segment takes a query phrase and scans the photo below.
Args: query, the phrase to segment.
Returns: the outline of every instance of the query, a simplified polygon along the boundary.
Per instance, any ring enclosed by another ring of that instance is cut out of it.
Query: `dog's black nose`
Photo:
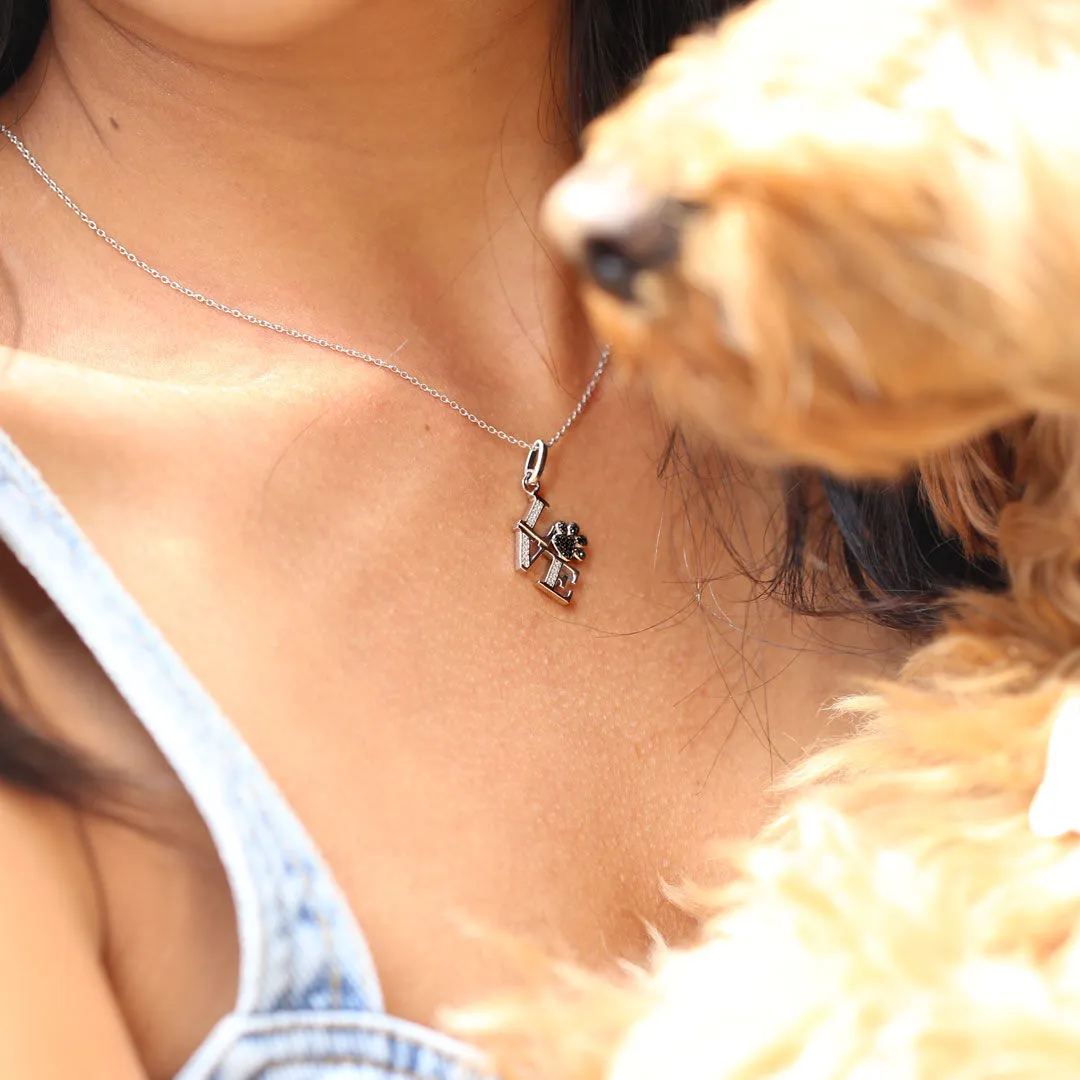
[[[684,204],[647,193],[622,172],[592,168],[584,164],[572,171],[550,191],[543,208],[543,225],[549,236],[558,244],[566,258],[587,273],[595,283],[622,300],[635,300],[635,282],[643,271],[661,269],[675,261],[679,253],[681,228],[688,210]]]
[[[634,282],[641,271],[659,269],[675,260],[679,250],[679,233],[678,222],[660,208],[654,215],[627,222],[620,234],[600,233],[585,237],[582,266],[596,283],[617,297],[629,301],[634,300]]]

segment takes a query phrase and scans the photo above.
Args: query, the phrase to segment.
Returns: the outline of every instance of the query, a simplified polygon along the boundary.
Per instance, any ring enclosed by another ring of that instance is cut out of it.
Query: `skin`
[[[5,144],[0,150],[4,344],[0,422],[45,475],[110,564],[255,750],[325,855],[371,943],[391,1013],[434,1025],[440,1007],[468,1002],[505,986],[513,969],[499,950],[464,932],[465,923],[512,933],[595,966],[644,954],[647,921],[678,941],[691,927],[661,896],[660,878],[711,877],[706,840],[750,833],[764,814],[768,780],[826,729],[818,705],[861,671],[880,671],[888,643],[862,624],[808,625],[750,594],[679,489],[655,479],[666,433],[645,401],[606,381],[579,425],[552,456],[545,479],[553,508],[571,510],[591,542],[576,607],[555,608],[509,568],[510,526],[524,508],[518,483],[523,457],[385,373],[233,322],[181,299],[134,270],[80,226]],[[85,208],[141,255],[208,294],[397,360],[492,421],[531,438],[556,429],[597,361],[567,274],[535,236],[538,200],[574,154],[553,132],[548,58],[560,4],[399,0],[134,0],[121,4],[57,0],[52,32],[23,87],[0,104],[42,162]],[[228,888],[204,829],[167,767],[67,627],[6,558],[0,630],[42,721],[154,789],[154,819],[177,839],[169,843],[10,792],[0,793],[0,858],[25,870],[21,890],[0,893],[0,974],[0,1031],[0,1075],[128,1079],[172,1076],[234,1000],[237,948]],[[735,487],[725,497],[750,538],[762,538],[773,509],[765,486]],[[701,569],[733,622],[696,611],[692,580]]]

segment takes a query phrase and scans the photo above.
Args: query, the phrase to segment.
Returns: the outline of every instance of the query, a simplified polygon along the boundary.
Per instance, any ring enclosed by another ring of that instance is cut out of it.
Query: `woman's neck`
[[[551,56],[561,3],[519,3],[519,12],[496,0],[347,0],[310,2],[298,25],[283,26],[250,13],[238,28],[207,21],[216,37],[196,36],[205,0],[182,6],[171,27],[144,17],[157,0],[140,0],[141,20],[119,5],[55,0],[50,31],[31,74],[7,103],[6,120],[19,111],[21,131],[44,165],[114,236],[202,291],[309,325],[374,351],[392,350],[406,338],[463,355],[527,347],[557,357],[582,335],[568,290],[534,238],[536,206],[544,190],[573,155],[569,137],[556,138]]]

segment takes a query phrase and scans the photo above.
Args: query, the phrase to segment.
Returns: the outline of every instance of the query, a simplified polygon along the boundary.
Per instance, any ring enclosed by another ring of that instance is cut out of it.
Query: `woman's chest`
[[[466,438],[441,439],[391,402],[367,411],[364,424],[306,425],[256,398],[237,408],[219,394],[188,402],[148,390],[143,398],[61,394],[47,413],[13,407],[4,423],[56,489],[120,578],[263,762],[325,855],[372,947],[392,1012],[430,1023],[439,1007],[481,997],[512,976],[512,963],[482,935],[509,932],[592,964],[642,954],[648,922],[676,936],[687,926],[662,900],[661,881],[705,874],[705,843],[721,835],[742,835],[757,824],[771,772],[799,754],[821,727],[817,704],[842,684],[843,664],[820,649],[808,651],[739,584],[713,591],[731,607],[711,621],[696,610],[695,587],[711,570],[694,535],[671,526],[680,509],[658,486],[645,441],[601,424],[595,442],[568,445],[548,478],[591,540],[573,607],[558,607],[515,567],[516,523],[526,508],[516,457],[476,451]],[[227,1001],[228,965],[205,963],[210,948],[176,952],[172,980],[155,979],[142,961],[155,940],[221,941],[230,931],[220,874],[207,873],[205,856],[160,869],[146,852],[111,858],[111,886],[128,899],[118,933],[131,943],[126,997],[151,1041],[169,1041],[169,1014],[184,1015],[184,998]],[[168,897],[189,897],[180,916]]]

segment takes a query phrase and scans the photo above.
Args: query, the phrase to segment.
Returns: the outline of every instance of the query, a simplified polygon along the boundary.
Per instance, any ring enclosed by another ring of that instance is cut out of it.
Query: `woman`
[[[0,152],[3,380],[0,384],[0,529],[6,544],[0,626],[5,652],[0,801],[0,1076],[122,1079],[183,1077],[468,1075],[470,1051],[432,1031],[439,1009],[496,991],[512,969],[468,927],[511,933],[594,965],[643,954],[651,924],[676,939],[688,926],[663,900],[661,880],[704,875],[707,839],[748,833],[761,818],[769,776],[822,732],[818,703],[879,660],[883,641],[867,619],[813,623],[735,573],[741,560],[765,553],[779,506],[768,485],[697,473],[706,497],[656,476],[669,441],[648,406],[606,377],[565,275],[535,234],[538,199],[575,155],[573,133],[675,35],[720,6],[691,0],[473,0],[277,0],[53,0],[15,0],[4,60]],[[938,536],[919,536],[903,492],[872,496],[826,487],[846,536],[849,571],[859,589],[891,588],[901,613],[921,610],[952,574]],[[530,585],[561,554],[542,527],[571,510],[591,544],[552,581],[567,607]],[[803,583],[802,535],[813,509],[798,488],[781,566]],[[542,473],[523,476],[527,447],[576,414]],[[393,363],[487,422],[483,428],[369,359]],[[552,507],[539,522],[526,516],[539,480]],[[279,328],[211,311],[205,297]],[[193,299],[142,271],[150,268],[186,284]],[[354,352],[298,341],[282,325]]]

